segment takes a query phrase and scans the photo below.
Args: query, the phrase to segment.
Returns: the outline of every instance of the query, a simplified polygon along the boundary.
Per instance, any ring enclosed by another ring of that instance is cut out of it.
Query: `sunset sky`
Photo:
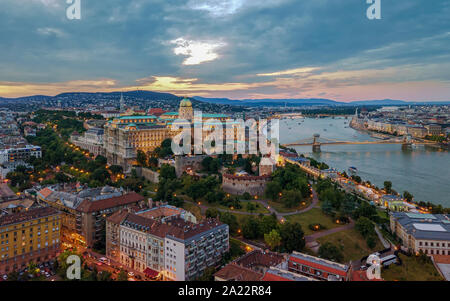
[[[212,97],[245,98],[326,98],[343,101],[391,98],[414,101],[450,101],[450,0],[382,0],[382,20],[368,20],[366,16],[366,0],[105,0],[81,0],[81,20],[69,20],[66,16],[67,0],[0,0],[0,97],[14,97],[38,94],[53,95],[63,92],[86,92],[142,90],[169,92],[179,95]]]

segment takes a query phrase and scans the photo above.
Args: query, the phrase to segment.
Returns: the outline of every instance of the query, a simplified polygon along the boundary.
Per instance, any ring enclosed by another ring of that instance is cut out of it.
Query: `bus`
[[[389,255],[387,256],[379,259],[381,259],[381,265],[385,267],[390,265],[394,263],[397,263],[397,257],[394,255]]]

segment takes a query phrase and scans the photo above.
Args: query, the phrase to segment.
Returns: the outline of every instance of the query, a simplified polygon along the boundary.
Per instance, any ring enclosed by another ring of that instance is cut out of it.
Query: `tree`
[[[292,223],[286,222],[279,227],[279,233],[282,239],[281,247],[283,248],[285,252],[291,253],[293,251],[300,251],[304,248],[305,244],[304,233],[300,224],[296,222]]]
[[[371,249],[375,248],[376,244],[376,239],[375,235],[369,235],[366,239],[367,246]]]
[[[403,196],[408,202],[412,202],[413,198],[413,195],[407,191],[404,191]]]
[[[66,183],[70,182],[70,178],[62,172],[60,172],[55,175],[55,180],[59,183]]]
[[[281,237],[279,233],[274,229],[269,233],[265,234],[264,235],[264,239],[266,243],[272,249],[270,250],[275,250],[281,243]]]
[[[278,182],[274,181],[267,183],[265,192],[266,196],[272,200],[273,201],[277,201],[279,198],[279,194],[280,194],[282,190],[281,186]]]
[[[259,224],[257,220],[252,216],[251,217],[247,217],[243,225],[242,233],[244,238],[249,239],[255,239],[260,237]]]
[[[217,218],[215,217],[219,216],[219,211],[215,208],[208,208],[205,213],[206,217],[209,218]]]
[[[122,166],[118,165],[111,165],[109,168],[109,169],[112,173],[118,175],[116,174],[120,174],[123,173],[123,169]]]
[[[97,277],[98,281],[112,281],[112,274],[110,272],[106,271],[100,271],[102,272],[98,273]]]
[[[118,275],[117,277],[117,281],[128,281],[128,277],[127,273],[123,270],[121,270]]]
[[[360,207],[358,208],[353,212],[353,216],[355,220],[362,216],[372,220],[377,221],[378,217],[377,211],[375,206],[373,206],[365,202],[362,202]]]
[[[170,165],[166,164],[164,164],[161,166],[160,173],[160,180],[175,179],[176,179],[176,172],[174,167]]]
[[[392,191],[392,182],[390,181],[385,181],[384,184],[384,188],[387,194],[390,194]]]
[[[375,234],[374,225],[372,221],[367,218],[363,216],[359,218],[358,219],[355,224],[355,228],[363,237],[367,238],[367,237]]]
[[[252,197],[251,197],[250,193],[246,192],[242,195],[242,198],[245,200],[251,200]]]
[[[274,229],[277,229],[278,225],[277,216],[274,214],[270,215],[264,216],[260,219],[260,232],[264,234],[269,233]]]
[[[342,262],[344,258],[343,254],[342,253],[337,246],[336,246],[329,242],[326,242],[319,247],[319,251],[318,253],[320,257],[326,259],[331,260],[337,262]]]
[[[239,228],[239,224],[236,216],[228,212],[222,212],[224,213],[220,213],[220,221],[229,226],[229,229],[230,233],[234,234],[237,233],[237,232]]]
[[[93,172],[90,177],[91,180],[100,182],[100,185],[110,178],[110,175],[108,171],[105,167],[100,167]]]
[[[147,156],[143,151],[139,150],[137,152],[137,159],[136,159],[138,164],[143,167],[147,167]]]
[[[281,199],[286,208],[291,208],[299,205],[302,199],[302,195],[301,192],[292,190],[288,190],[283,192],[282,199]]]
[[[250,202],[247,202],[246,206],[246,210],[249,212],[253,212],[257,210],[255,209],[257,209],[255,204]]]
[[[98,155],[95,159],[95,163],[97,163],[99,165],[106,165],[107,163],[107,158],[101,155]]]

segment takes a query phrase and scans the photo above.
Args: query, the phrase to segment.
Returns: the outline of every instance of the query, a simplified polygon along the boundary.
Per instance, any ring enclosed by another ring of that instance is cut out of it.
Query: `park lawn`
[[[284,206],[284,204],[278,202],[268,201],[269,206],[270,206],[280,213],[288,213],[298,211],[303,209],[307,207],[311,204],[311,200],[309,199],[305,201],[305,205],[301,205],[292,208],[288,208]]]
[[[328,235],[317,239],[320,244],[325,244],[323,243],[329,242],[338,247],[339,247],[344,257],[343,263],[348,263],[349,261],[358,260],[373,253],[384,249],[383,245],[379,240],[377,236],[376,237],[377,245],[371,250],[367,245],[366,241],[361,234],[354,229],[350,229]]]
[[[258,214],[262,213],[263,214],[267,214],[271,212],[261,204],[257,202],[253,201],[242,201],[243,208],[238,210],[240,211],[249,212],[247,209],[246,205],[247,203],[251,203],[251,204],[255,205],[256,209],[257,210],[251,212],[255,213],[259,213]]]
[[[309,235],[316,232],[310,230],[308,226],[311,224],[320,224],[327,229],[331,229],[342,225],[336,224],[332,218],[324,214],[321,210],[322,209],[314,208],[306,212],[294,215],[286,216],[286,219],[290,222],[296,222],[300,223],[305,234],[305,235]]]
[[[257,202],[251,201],[241,201],[242,208],[238,209],[234,209],[233,211],[240,212],[246,212],[260,214],[267,214],[271,212],[261,204]],[[230,208],[216,203],[208,204],[210,203],[204,203],[204,205],[209,207],[212,208],[227,210],[231,210]],[[249,212],[246,205],[247,203],[251,203],[255,205],[256,206],[256,210],[255,211]]]
[[[400,266],[394,264],[390,265],[388,269],[382,269],[381,275],[384,280],[389,281],[442,281],[443,279],[432,263],[422,263],[414,256],[409,257],[400,253],[398,254],[402,261],[402,265]]]
[[[186,210],[192,213],[197,219],[198,220],[202,220],[201,208],[198,206],[192,203],[186,202],[185,201],[182,207]]]

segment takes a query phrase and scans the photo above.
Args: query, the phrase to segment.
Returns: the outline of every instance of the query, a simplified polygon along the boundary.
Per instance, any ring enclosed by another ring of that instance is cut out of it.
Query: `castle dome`
[[[184,98],[180,103],[180,107],[192,107],[192,104],[190,100],[186,98]]]

